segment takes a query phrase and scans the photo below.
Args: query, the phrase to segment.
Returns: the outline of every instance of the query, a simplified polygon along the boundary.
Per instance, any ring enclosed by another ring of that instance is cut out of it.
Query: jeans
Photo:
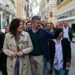
[[[19,68],[20,64],[19,57],[17,57],[15,67],[15,71],[16,73],[14,74],[19,75]]]
[[[54,69],[54,71],[55,75],[65,75],[65,70],[63,69],[58,70]]]
[[[50,71],[50,65],[49,61],[45,58],[44,59],[44,75],[49,75],[49,71],[50,73],[49,69]]]
[[[69,70],[65,70],[65,75],[68,75],[69,74]]]

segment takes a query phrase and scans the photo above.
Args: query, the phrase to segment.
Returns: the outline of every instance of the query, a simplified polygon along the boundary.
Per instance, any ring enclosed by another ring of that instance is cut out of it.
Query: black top
[[[33,48],[34,46],[32,53],[31,51],[31,55],[35,56],[43,54],[42,53],[40,45],[40,42],[39,31],[35,32],[35,34],[32,30],[31,35],[31,37],[33,45]]]

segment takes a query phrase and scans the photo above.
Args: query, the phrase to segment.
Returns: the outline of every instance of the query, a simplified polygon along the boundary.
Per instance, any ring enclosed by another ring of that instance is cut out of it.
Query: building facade
[[[60,2],[57,6],[57,11],[58,9],[57,14],[57,19],[58,21],[62,21],[67,20],[69,22],[70,26],[74,23],[75,23],[75,0],[64,0]]]
[[[30,0],[30,17],[31,17],[38,14],[39,8],[40,6],[40,2],[42,5],[41,0]]]
[[[16,9],[14,1],[10,0],[0,0],[0,30],[3,31],[4,31],[4,30],[7,24],[8,26],[10,22],[16,15]]]
[[[25,17],[25,0],[16,0],[16,7],[17,15],[15,15],[19,18],[24,19]]]
[[[16,0],[16,4],[17,16],[18,17],[22,19],[30,19],[28,18],[32,17],[33,13],[32,12],[34,5],[34,4],[36,0]]]
[[[47,0],[41,0],[40,5],[40,7],[38,15],[41,16],[42,20],[45,20],[45,17],[47,14],[46,10],[47,12],[47,6],[49,5],[46,5],[50,2],[47,3]]]
[[[41,5],[41,7],[40,7],[40,12],[39,12],[43,20],[47,21],[47,22],[52,22],[55,23],[55,20],[56,20],[56,11],[57,11],[57,0],[42,0],[42,2],[43,4]],[[41,13],[40,12],[41,12]]]

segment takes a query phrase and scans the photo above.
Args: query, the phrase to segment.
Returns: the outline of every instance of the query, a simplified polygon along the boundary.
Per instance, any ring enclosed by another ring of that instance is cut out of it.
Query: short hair
[[[9,27],[10,29],[10,33],[14,35],[16,35],[17,29],[19,27],[20,23],[22,20],[18,18],[16,18],[12,20]]]
[[[27,26],[28,23],[32,23],[31,22],[29,19],[26,23]]]
[[[39,16],[33,16],[31,20],[32,20],[32,21],[36,19],[37,20],[41,20],[41,17]]]
[[[46,22],[46,26],[48,24],[50,24],[54,26],[53,22]]]

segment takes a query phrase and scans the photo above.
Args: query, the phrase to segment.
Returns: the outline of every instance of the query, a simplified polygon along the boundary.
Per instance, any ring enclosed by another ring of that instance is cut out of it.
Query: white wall
[[[0,3],[3,4],[3,0],[0,0]]]

